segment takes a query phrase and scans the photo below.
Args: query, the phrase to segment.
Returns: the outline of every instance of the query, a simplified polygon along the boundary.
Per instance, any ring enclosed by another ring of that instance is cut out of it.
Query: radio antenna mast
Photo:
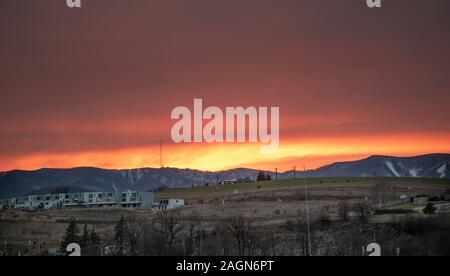
[[[162,140],[161,138],[159,142],[160,146],[160,168],[163,168],[162,155]]]

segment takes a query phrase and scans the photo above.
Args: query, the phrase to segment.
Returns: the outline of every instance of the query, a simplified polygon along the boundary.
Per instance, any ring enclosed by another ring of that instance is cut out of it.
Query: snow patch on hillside
[[[438,170],[437,168],[437,172],[440,174],[440,178],[443,178],[447,175],[446,174],[445,172],[447,168],[447,164],[445,162]]]
[[[396,170],[394,167],[392,162],[390,161],[385,161],[386,166],[390,169],[390,170],[396,177],[400,177],[400,175]]]
[[[422,169],[414,168],[412,169],[410,169],[409,172],[412,177],[419,177],[419,173],[421,170]]]

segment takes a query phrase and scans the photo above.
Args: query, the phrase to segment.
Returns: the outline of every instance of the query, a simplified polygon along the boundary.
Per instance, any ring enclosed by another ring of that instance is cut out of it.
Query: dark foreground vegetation
[[[175,212],[168,211],[159,213],[153,222],[140,223],[121,217],[110,236],[101,239],[93,232],[85,228],[81,236],[75,223],[68,225],[63,246],[75,241],[81,245],[83,255],[101,255],[162,256],[166,255],[179,256],[271,256],[294,255],[298,256],[319,255],[361,256],[369,254],[364,251],[368,244],[375,242],[381,245],[382,255],[425,255],[450,256],[450,214],[441,214],[423,218],[405,216],[400,220],[382,224],[369,224],[362,215],[352,221],[344,217],[338,221],[331,221],[325,214],[312,220],[310,227],[310,240],[308,236],[308,226],[305,214],[299,214],[297,219],[288,221],[282,225],[269,227],[253,225],[252,220],[241,216],[232,218],[220,223],[209,223],[196,214],[181,217]]]
[[[70,209],[30,212],[12,211],[0,213],[0,239],[2,243],[1,253],[7,255],[65,255],[68,244],[77,243],[81,248],[81,255],[106,256],[116,255],[145,256],[324,256],[332,255],[343,256],[367,256],[367,246],[375,242],[381,246],[381,255],[388,256],[402,255],[450,256],[450,224],[449,201],[450,190],[447,185],[420,184],[395,182],[378,179],[366,183],[352,183],[352,179],[342,183],[318,183],[309,186],[309,211],[307,216],[304,186],[293,181],[274,183],[269,181],[255,186],[253,192],[234,193],[236,186],[219,186],[208,192],[189,189],[183,192],[191,195],[189,206],[169,211],[160,211],[152,209]],[[211,203],[196,203],[198,198],[219,199]],[[247,184],[240,184],[239,190],[250,189]]]

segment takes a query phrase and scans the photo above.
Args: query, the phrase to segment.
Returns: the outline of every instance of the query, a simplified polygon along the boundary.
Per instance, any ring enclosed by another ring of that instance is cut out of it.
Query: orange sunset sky
[[[63,168],[81,166],[119,168],[160,167],[159,140],[163,140],[163,166],[209,170],[218,170],[239,167],[286,171],[295,166],[313,168],[337,161],[354,160],[376,154],[407,156],[450,151],[450,16],[450,2],[446,0],[423,1],[417,0],[385,1],[382,9],[368,9],[362,0],[337,1],[333,0],[275,1],[263,0],[231,1],[135,0],[131,1],[109,0],[84,1],[82,9],[68,9],[62,0],[27,1],[23,0],[4,0],[0,4],[0,171],[49,167]],[[192,111],[194,98],[202,98],[204,106],[270,106],[280,106],[280,148],[275,154],[261,154],[259,144],[174,144],[170,138],[170,130],[175,121],[170,120],[172,108],[187,105]]]

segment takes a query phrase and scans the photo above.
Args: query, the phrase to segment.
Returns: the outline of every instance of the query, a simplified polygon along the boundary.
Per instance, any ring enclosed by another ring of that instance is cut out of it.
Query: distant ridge
[[[68,188],[72,191],[98,191],[151,190],[161,186],[170,187],[190,187],[194,185],[203,185],[207,183],[213,185],[222,180],[249,178],[253,180],[257,177],[258,170],[243,168],[231,169],[218,172],[211,172],[189,169],[167,168],[150,168],[115,170],[103,169],[91,167],[79,167],[68,169],[57,169],[45,168],[34,171],[27,171],[17,170],[0,173],[0,198],[4,198],[27,195],[32,193],[43,192],[50,193],[56,189]],[[307,171],[308,177],[372,177],[376,176],[389,177],[417,177],[450,179],[450,154],[442,154],[438,153],[411,157],[400,157],[375,155],[361,160],[335,163],[313,170]],[[293,178],[295,174],[291,171],[277,174],[279,179]],[[296,172],[296,177],[302,177],[304,172]],[[274,172],[266,172],[273,176]]]
[[[28,194],[29,195],[34,195],[53,194],[70,193],[85,192],[92,192],[93,190],[86,189],[82,187],[75,187],[63,186],[59,186],[61,187],[46,188],[35,190]]]

